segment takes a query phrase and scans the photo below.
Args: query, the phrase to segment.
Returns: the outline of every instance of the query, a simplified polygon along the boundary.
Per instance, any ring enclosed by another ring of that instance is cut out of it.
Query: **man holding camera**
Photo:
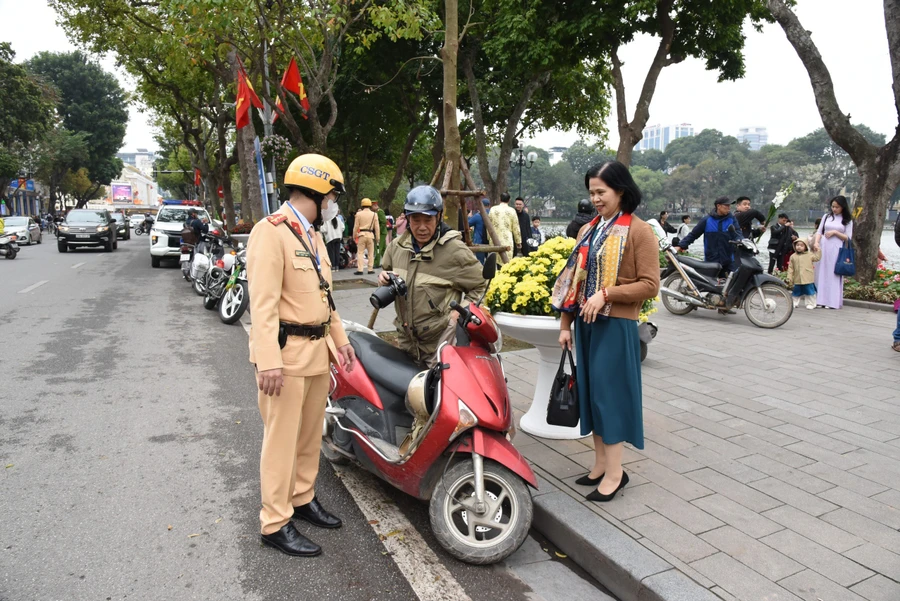
[[[408,290],[405,297],[398,295],[395,302],[396,318],[394,322],[399,335],[398,340],[400,347],[415,361],[430,367],[436,362],[435,353],[453,319],[454,312],[448,308],[452,300],[464,305],[478,300],[484,292],[486,284],[482,275],[482,265],[463,241],[461,233],[447,227],[442,220],[443,201],[439,191],[430,186],[418,186],[409,192],[403,209],[408,221],[408,231],[389,245],[382,260],[383,272],[378,275],[381,286],[393,285],[396,289],[395,277],[405,279]]]
[[[322,548],[298,532],[291,519],[303,520],[322,528],[340,528],[341,520],[327,512],[317,500],[314,487],[318,470],[323,421],[330,380],[330,363],[340,364],[348,372],[354,368],[355,356],[331,297],[331,268],[325,243],[317,230],[323,223],[323,205],[332,203],[343,190],[343,176],[334,161],[315,153],[297,157],[284,174],[284,184],[290,191],[290,198],[280,209],[253,227],[247,249],[247,269],[252,319],[250,335],[250,361],[257,369],[258,404],[264,427],[260,464],[262,508],[260,512],[262,543],[293,556],[316,556]]]

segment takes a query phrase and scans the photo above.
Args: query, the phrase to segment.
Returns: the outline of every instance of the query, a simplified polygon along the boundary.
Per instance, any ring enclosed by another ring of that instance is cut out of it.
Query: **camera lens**
[[[389,285],[390,286],[383,286],[376,289],[371,295],[369,300],[373,307],[380,310],[389,305],[395,300],[396,292],[393,286]]]

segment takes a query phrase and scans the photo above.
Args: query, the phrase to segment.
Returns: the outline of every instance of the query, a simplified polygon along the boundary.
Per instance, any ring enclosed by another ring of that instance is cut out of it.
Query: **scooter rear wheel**
[[[477,516],[462,503],[475,504],[474,466],[471,460],[460,461],[446,473],[436,487],[430,501],[429,512],[431,526],[437,540],[447,552],[466,563],[482,565],[495,563],[501,561],[513,553],[521,546],[528,534],[533,518],[533,504],[530,492],[521,477],[496,462],[484,459],[485,500],[489,508],[483,516]]]
[[[662,293],[662,298],[663,304],[670,313],[677,315],[685,315],[694,310],[694,306]],[[662,285],[666,288],[683,294],[688,291],[688,287],[680,274],[677,273],[670,276]]]

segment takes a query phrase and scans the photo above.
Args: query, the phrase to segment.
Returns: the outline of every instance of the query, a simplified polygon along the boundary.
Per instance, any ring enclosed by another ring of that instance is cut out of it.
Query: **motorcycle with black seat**
[[[724,273],[720,263],[707,262],[676,254],[667,240],[663,239],[660,244],[668,259],[668,265],[661,275],[663,285],[660,290],[663,304],[669,312],[678,315],[685,315],[699,308],[716,310],[723,314],[734,313],[733,309],[743,308],[748,319],[755,325],[762,328],[776,328],[787,322],[792,315],[793,305],[790,292],[781,280],[767,274],[756,257],[759,253],[757,245],[750,238],[731,242],[740,261],[737,271]]]
[[[323,431],[323,453],[332,463],[356,463],[406,493],[429,503],[430,524],[437,540],[453,556],[471,564],[490,564],[503,560],[519,548],[527,536],[534,515],[529,486],[537,488],[536,478],[528,463],[511,442],[515,432],[511,405],[499,353],[502,342],[498,326],[478,302],[464,307],[453,301],[450,306],[458,315],[455,341],[442,343],[437,352],[438,363],[432,369],[424,369],[403,352],[356,323],[344,322],[359,364],[350,374],[334,365]],[[371,303],[378,309],[407,291],[404,282],[398,278],[372,295]],[[496,254],[485,261],[484,278],[491,280],[496,270]]]

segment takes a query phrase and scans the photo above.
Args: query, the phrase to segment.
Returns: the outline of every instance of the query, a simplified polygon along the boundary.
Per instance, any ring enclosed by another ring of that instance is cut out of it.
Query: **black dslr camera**
[[[389,282],[387,285],[379,287],[374,291],[370,297],[370,302],[373,307],[380,310],[388,306],[395,301],[398,296],[405,297],[408,291],[408,287],[405,281],[401,278],[391,273],[388,273]]]

